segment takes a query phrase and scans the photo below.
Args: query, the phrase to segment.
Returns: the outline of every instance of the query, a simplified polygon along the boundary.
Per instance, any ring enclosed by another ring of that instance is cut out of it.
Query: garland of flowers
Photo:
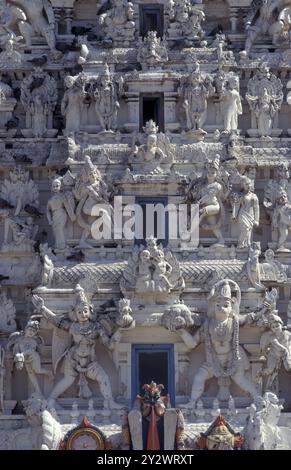
[[[214,348],[211,338],[210,331],[210,321],[211,320],[207,319],[204,324],[205,341],[206,349],[206,361],[208,366],[212,368],[215,377],[231,377],[235,373],[237,369],[237,365],[239,357],[239,322],[235,315],[232,319],[233,334],[232,335],[232,341],[231,356],[228,361],[228,365],[226,369],[223,368],[219,362],[217,353]]]

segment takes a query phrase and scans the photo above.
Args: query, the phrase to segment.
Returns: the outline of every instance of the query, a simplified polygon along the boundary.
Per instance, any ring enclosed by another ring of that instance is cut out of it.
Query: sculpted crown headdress
[[[105,63],[104,67],[104,71],[102,75],[104,77],[108,77],[106,78],[110,77],[110,72],[109,67],[107,63]]]
[[[85,166],[84,164],[83,172],[88,175],[88,174],[92,175],[92,173],[95,177],[96,178],[100,178],[101,176],[101,175],[96,165],[93,164],[91,159],[89,155],[85,155],[84,158]]]
[[[215,159],[210,160],[210,158],[207,162],[207,167],[209,168],[213,168],[217,170],[219,170],[220,164],[220,155],[218,154],[216,154],[214,158]]]
[[[232,297],[231,292],[231,288],[228,281],[226,280],[222,282],[220,286],[218,286],[216,293],[216,297],[221,298],[227,299],[231,300]]]
[[[25,327],[25,329],[30,328],[34,330],[35,332],[39,332],[38,331],[40,327],[39,321],[35,320],[29,319]]]
[[[76,305],[85,304],[89,304],[87,297],[86,297],[84,289],[78,284],[77,284],[75,289],[76,301]]]
[[[143,128],[144,132],[148,135],[153,134],[157,134],[159,129],[155,122],[152,120],[148,120],[150,121],[147,121],[145,126]]]

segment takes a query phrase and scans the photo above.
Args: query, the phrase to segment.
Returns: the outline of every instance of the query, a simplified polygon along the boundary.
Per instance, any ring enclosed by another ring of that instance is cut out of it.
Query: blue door
[[[163,394],[170,394],[171,402],[172,406],[175,406],[175,382],[174,359],[174,345],[168,344],[140,344],[136,345],[132,345],[132,402],[134,402],[137,394],[141,394],[143,384],[147,383],[149,384],[152,380],[158,384],[163,384],[165,388]]]

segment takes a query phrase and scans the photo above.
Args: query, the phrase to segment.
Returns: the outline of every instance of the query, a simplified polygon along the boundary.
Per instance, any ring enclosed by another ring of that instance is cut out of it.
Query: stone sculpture
[[[18,216],[22,211],[31,210],[27,213],[33,213],[33,208],[36,211],[39,205],[39,194],[38,189],[36,184],[30,177],[29,172],[24,170],[20,167],[15,167],[9,174],[9,179],[5,179],[1,189],[1,197],[10,205],[13,210],[14,207],[13,215]]]
[[[249,393],[254,398],[258,397],[258,392],[255,386],[246,376],[246,371],[249,367],[247,356],[244,350],[239,344],[239,326],[248,323],[253,323],[259,318],[260,312],[243,315],[239,314],[240,299],[241,297],[239,286],[233,281],[225,279],[216,283],[211,290],[208,300],[209,302],[207,317],[202,325],[192,337],[184,328],[177,329],[177,333],[181,336],[183,340],[189,349],[195,348],[200,342],[205,341],[206,362],[202,364],[195,376],[193,382],[190,401],[186,406],[193,408],[203,393],[206,381],[213,377],[217,378],[219,387],[218,396],[219,400],[226,400],[229,396],[229,386],[232,380],[243,390]]]
[[[281,108],[283,97],[281,80],[271,73],[270,73],[268,67],[262,66],[249,81],[248,84],[246,98],[250,107],[251,113],[251,130],[248,131],[249,135],[257,135],[265,138],[274,135],[280,135],[281,131],[277,129],[278,119],[278,112]]]
[[[259,225],[259,199],[253,191],[253,183],[247,176],[241,176],[241,183],[243,190],[241,193],[232,193],[231,197],[233,204],[233,219],[237,219],[239,232],[238,243],[238,248],[247,248],[251,246],[253,233],[254,228]]]
[[[2,69],[20,66],[22,59],[22,54],[17,51],[18,45],[22,37],[17,36],[12,32],[9,31],[4,37],[0,35],[0,42],[4,49],[0,54],[0,65]]]
[[[169,17],[169,26],[167,31],[169,39],[176,39],[182,37],[188,47],[189,46],[193,45],[193,42],[201,41],[205,34],[202,25],[206,18],[204,12],[197,5],[192,5],[191,1],[174,0],[169,3],[168,11]]]
[[[108,219],[108,223],[111,217],[110,213],[111,211],[109,201],[109,189],[107,184],[102,178],[101,174],[97,167],[92,162],[89,156],[84,156],[85,164],[83,169],[76,182],[73,193],[77,201],[75,213],[77,222],[82,229],[83,229],[80,241],[78,245],[81,248],[92,247],[86,241],[92,231],[92,225],[86,219],[88,215],[92,219],[92,208],[98,204],[102,206],[104,219]]]
[[[187,200],[199,204],[199,221],[201,228],[213,232],[217,240],[216,245],[224,245],[224,239],[221,227],[225,217],[225,213],[224,202],[227,198],[230,192],[229,179],[229,175],[223,168],[220,163],[220,156],[216,155],[214,159],[205,165],[204,175],[200,178],[193,179],[190,183],[187,192]]]
[[[222,89],[220,94],[221,106],[224,118],[224,131],[229,132],[237,131],[238,127],[238,116],[242,114],[242,106],[240,97],[239,90],[238,78],[234,76],[230,76],[226,81]]]
[[[124,294],[133,299],[137,298],[139,301],[149,303],[155,300],[162,303],[170,303],[173,296],[169,293],[177,293],[183,289],[184,283],[181,273],[178,261],[169,251],[165,252],[163,248],[157,245],[156,240],[152,238],[147,241],[146,247],[136,248],[132,256],[129,260],[126,268],[123,273],[121,281],[121,289]]]
[[[198,450],[196,437],[201,436],[202,447],[241,448],[239,439],[220,418],[213,424],[222,411],[234,430],[245,436],[244,448],[291,448],[290,401],[291,247],[290,114],[291,0],[175,0],[154,2],[143,0],[0,0],[0,449],[57,449],[71,446],[71,437],[84,429],[86,414],[100,434],[105,449],[146,448],[151,415],[156,421],[158,433],[164,419],[164,436],[159,435],[159,448]],[[150,380],[164,384],[174,406],[163,410]],[[132,401],[145,381],[149,384],[147,402],[122,413],[119,406],[131,409]],[[93,446],[84,433],[74,442],[80,447]],[[33,294],[40,312],[27,318]],[[242,431],[251,401],[249,433]],[[185,424],[179,410],[185,405]],[[245,15],[249,26],[244,30]]]
[[[262,378],[264,383],[263,385],[265,390],[277,392],[274,388],[277,377],[283,363],[285,370],[289,371],[291,368],[291,333],[284,328],[282,319],[274,313],[273,313],[268,316],[268,324],[269,330],[264,333],[263,334],[260,341],[260,347],[264,362],[262,369],[258,372],[258,378]]]
[[[289,40],[290,20],[290,2],[287,0],[264,0],[261,2],[252,2],[250,13],[247,18],[246,25],[247,36],[244,50],[241,54],[242,58],[246,58],[248,56],[255,41],[259,36],[263,36],[268,34],[271,36],[273,44],[277,45],[285,42]]]
[[[21,85],[21,101],[26,113],[26,126],[29,131],[23,129],[22,133],[28,137],[31,132],[34,137],[39,138],[55,135],[57,131],[53,130],[52,116],[57,102],[57,86],[55,80],[40,68],[35,68],[33,72],[27,77],[23,81]]]
[[[158,128],[154,122],[150,119],[143,128],[146,135],[146,143],[139,146],[135,145],[133,147],[132,152],[129,158],[132,164],[134,172],[140,172],[146,175],[151,174],[169,173],[171,167],[173,163],[173,156],[170,143],[169,138],[162,133],[158,133]]]
[[[55,241],[55,248],[62,250],[66,249],[66,240],[65,229],[69,217],[72,223],[76,220],[76,216],[74,212],[74,199],[71,194],[71,196],[61,191],[62,183],[62,178],[55,178],[52,183],[52,188],[53,196],[49,200],[47,204],[47,218],[49,223],[52,227],[53,232]]]
[[[50,394],[50,398],[54,400],[60,396],[79,378],[79,396],[86,398],[93,396],[86,379],[90,379],[98,383],[102,395],[104,399],[104,408],[122,408],[122,406],[116,403],[113,398],[109,377],[101,366],[97,361],[95,349],[95,342],[97,338],[109,349],[113,349],[115,344],[120,338],[120,334],[118,330],[109,338],[104,328],[101,327],[101,324],[94,320],[92,306],[88,301],[83,289],[78,285],[75,290],[76,296],[75,304],[73,309],[69,316],[58,316],[46,307],[45,307],[43,299],[36,295],[33,298],[34,305],[41,314],[45,318],[55,327],[54,334],[53,364],[55,373],[59,363],[63,358],[64,362],[63,377],[57,382]],[[60,330],[67,332],[66,339],[64,334],[60,336]]]
[[[43,36],[52,54],[52,57],[56,60],[60,60],[62,53],[56,49],[55,24],[55,15],[51,4],[49,0],[7,0],[8,10],[10,15],[11,15],[8,21],[8,26],[12,26],[16,22],[20,32],[24,39],[27,47],[31,47],[32,43],[32,37],[36,34]]]
[[[39,321],[30,319],[26,325],[24,331],[18,331],[10,335],[7,348],[12,350],[14,364],[17,370],[21,370],[25,367],[29,379],[33,387],[33,391],[42,396],[38,375],[46,375],[51,376],[51,372],[47,369],[43,368],[41,364],[41,359],[39,350],[39,346],[44,342],[42,337],[39,334]]]
[[[84,101],[86,94],[84,88],[82,75],[74,77],[74,76],[67,75],[64,80],[66,88],[61,104],[61,111],[65,118],[65,134],[73,134],[80,131],[81,124],[81,120],[84,107]]]
[[[92,92],[93,92],[94,101],[95,109],[101,130],[102,131],[111,131],[116,130],[117,124],[117,114],[120,107],[118,100],[119,89],[118,85],[114,80],[112,75],[109,70],[107,64],[105,64],[104,72],[99,76],[98,80],[94,83]]]
[[[283,442],[283,437],[278,425],[281,413],[283,407],[275,393],[270,392],[266,392],[263,397],[259,399],[250,407],[246,425],[244,430],[245,442],[245,448],[252,450],[271,450],[280,449]]]
[[[127,0],[116,0],[111,8],[105,12],[99,15],[98,20],[100,25],[103,29],[105,34],[105,39],[113,40],[116,44],[122,44],[122,46],[128,46],[134,38],[135,28],[134,14],[133,3]]]
[[[290,200],[291,193],[290,192],[289,171],[287,165],[280,165],[276,172],[276,179],[269,181],[265,189],[264,204],[271,218],[273,230],[277,233],[277,250],[282,251],[288,251],[289,249],[285,246],[291,225],[290,214],[290,209],[291,205]]]
[[[206,75],[201,72],[199,63],[196,63],[192,72],[190,75],[181,81],[181,86],[180,91],[183,101],[183,105],[186,115],[186,125],[187,129],[201,132],[207,116],[207,99],[213,94],[215,90],[213,86],[212,81],[209,75]]]
[[[149,31],[147,35],[144,39],[140,38],[139,40],[137,57],[137,61],[141,63],[143,69],[145,70],[155,68],[158,66],[162,66],[168,59],[168,57],[166,41],[159,38],[156,31]]]
[[[0,294],[0,335],[6,335],[11,333],[15,331],[17,327],[15,319],[16,315],[16,310],[14,305],[11,299],[8,299],[5,291],[1,291]]]

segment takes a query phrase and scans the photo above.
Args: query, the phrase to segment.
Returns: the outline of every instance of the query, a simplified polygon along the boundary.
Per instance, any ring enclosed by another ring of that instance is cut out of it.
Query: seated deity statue
[[[133,3],[127,0],[115,0],[112,8],[103,13],[99,17],[99,23],[104,30],[106,39],[111,39],[121,41],[125,46],[129,41],[134,39],[135,26],[134,15]]]

